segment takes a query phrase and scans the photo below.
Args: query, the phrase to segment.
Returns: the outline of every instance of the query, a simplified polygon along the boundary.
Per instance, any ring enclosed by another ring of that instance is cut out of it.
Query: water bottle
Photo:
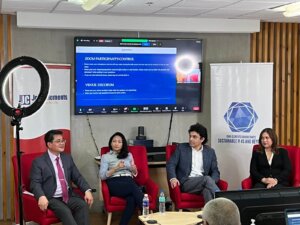
[[[143,207],[142,214],[144,218],[148,217],[149,213],[149,201],[148,194],[144,194],[143,203]]]
[[[166,200],[164,194],[164,193],[162,190],[159,197],[159,212],[161,213],[165,213],[165,204]]]
[[[255,219],[251,219],[251,224],[249,225],[255,225]]]

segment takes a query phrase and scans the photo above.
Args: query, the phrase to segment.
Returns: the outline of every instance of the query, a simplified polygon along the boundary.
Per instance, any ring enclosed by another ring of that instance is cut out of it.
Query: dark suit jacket
[[[274,154],[271,165],[269,165],[265,152],[261,153],[256,151],[253,151],[251,160],[250,169],[251,178],[253,179],[254,183],[258,183],[262,181],[260,180],[265,177],[272,177],[277,179],[279,184],[284,184],[282,185],[288,186],[289,184],[289,177],[291,173],[291,164],[288,156],[288,152],[284,149],[282,148],[278,148],[279,153],[278,154]]]
[[[181,184],[184,183],[190,174],[192,166],[192,149],[188,143],[184,143],[178,145],[175,151],[172,155],[166,166],[168,179],[169,180],[172,178],[177,178]],[[203,162],[204,176],[209,176],[217,182],[220,178],[220,173],[218,169],[217,160],[216,155],[214,149],[213,149],[206,145],[203,145]]]
[[[30,188],[34,195],[36,199],[44,195],[48,198],[52,198],[55,192],[57,186],[54,167],[48,154],[48,151],[41,156],[35,159],[32,164],[30,175]],[[78,170],[72,159],[71,155],[62,153],[60,155],[62,162],[65,176],[67,180],[69,188],[69,194],[71,197],[74,193],[72,191],[72,182],[78,186],[82,192],[84,192],[91,188],[86,181],[82,176]]]

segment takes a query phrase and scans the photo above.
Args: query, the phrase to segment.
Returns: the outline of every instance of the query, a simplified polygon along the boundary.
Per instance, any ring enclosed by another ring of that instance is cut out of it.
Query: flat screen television
[[[270,189],[253,189],[249,190],[227,191],[216,192],[214,197],[222,197],[230,199],[235,202],[239,209],[241,218],[241,225],[251,225],[251,219],[255,219],[255,225],[285,225],[285,209],[291,209],[300,208],[300,188],[290,187],[292,188]]]
[[[167,39],[145,38],[124,38],[90,37],[74,37],[75,55],[75,114],[116,114],[123,113],[127,114],[144,113],[191,112],[201,112],[202,54],[202,41],[198,39]]]

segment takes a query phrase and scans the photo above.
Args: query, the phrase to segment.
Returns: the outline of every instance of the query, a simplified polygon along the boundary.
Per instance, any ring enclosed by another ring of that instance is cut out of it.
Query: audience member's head
[[[204,225],[241,225],[240,218],[239,210],[235,203],[228,199],[224,198],[217,198],[212,200],[207,203],[206,204],[203,210],[202,218],[204,223]]]

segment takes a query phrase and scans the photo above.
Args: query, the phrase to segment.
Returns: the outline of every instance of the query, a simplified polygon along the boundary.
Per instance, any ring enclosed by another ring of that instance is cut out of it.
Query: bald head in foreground
[[[202,218],[204,223],[204,225],[241,225],[240,219],[240,215],[239,210],[235,203],[228,199],[224,198],[217,198],[212,200],[207,203],[206,204],[203,210]]]

